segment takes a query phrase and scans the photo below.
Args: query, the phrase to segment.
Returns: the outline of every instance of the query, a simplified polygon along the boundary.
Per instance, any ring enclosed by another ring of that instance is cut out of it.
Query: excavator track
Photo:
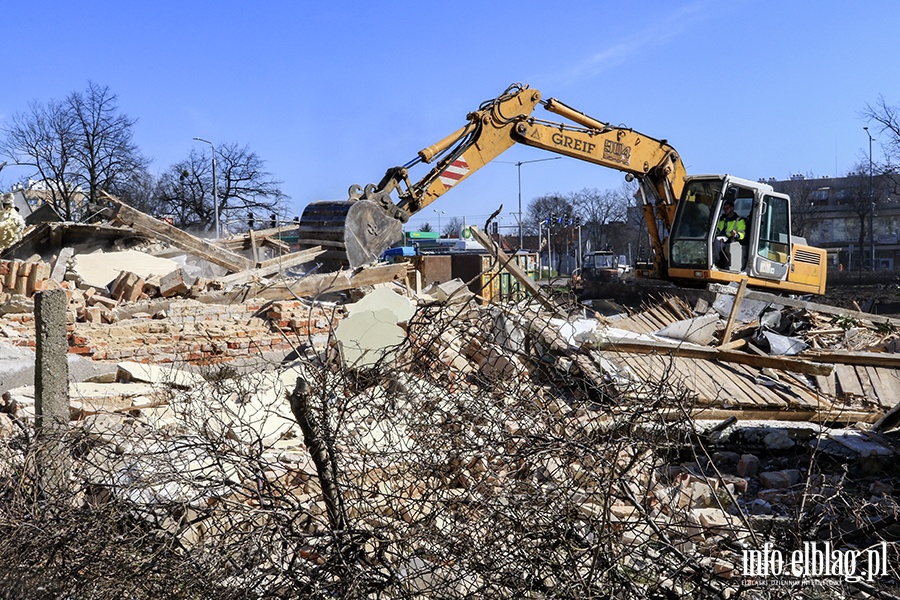
[[[300,242],[307,246],[321,245],[326,251],[323,260],[352,268],[356,268],[378,260],[384,251],[402,238],[402,222],[391,217],[377,204],[369,200],[352,200],[350,201],[318,201],[310,203],[304,210],[298,227]]]

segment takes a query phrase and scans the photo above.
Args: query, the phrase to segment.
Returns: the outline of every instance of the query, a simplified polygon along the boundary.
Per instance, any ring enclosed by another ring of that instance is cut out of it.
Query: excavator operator
[[[728,199],[723,203],[723,213],[718,222],[717,227],[715,255],[717,258],[717,263],[720,267],[730,268],[731,258],[726,251],[726,244],[734,241],[743,242],[746,236],[746,220],[734,211],[734,200]]]

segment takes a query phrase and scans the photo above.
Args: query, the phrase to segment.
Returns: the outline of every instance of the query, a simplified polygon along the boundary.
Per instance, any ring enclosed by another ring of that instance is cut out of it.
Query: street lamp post
[[[555,216],[551,213],[549,218],[548,227],[548,260],[549,264],[548,275],[548,279],[549,281],[552,277],[553,261],[551,232],[553,223]]]
[[[542,234],[543,220],[538,220],[539,230],[538,242],[537,257],[538,274],[537,278],[538,280],[542,278],[541,253],[542,239]]]
[[[441,211],[434,209],[432,210],[437,214],[438,224],[437,232],[439,233],[439,238],[442,238],[441,223],[441,215],[446,213],[442,209]]]
[[[206,139],[194,137],[194,140],[203,142],[209,144],[212,150],[212,168],[213,190],[213,198],[215,221],[215,235],[216,239],[220,239],[219,208],[217,184],[216,161],[216,153],[214,144]]]
[[[524,161],[519,161],[512,163],[517,167],[518,187],[518,218],[519,240],[519,249],[521,250],[524,245],[523,239],[522,198],[521,171],[521,166],[525,164],[555,160],[562,158],[561,156]]]
[[[870,256],[871,267],[873,272],[875,271],[875,256],[874,233],[874,211],[875,205],[873,185],[873,173],[872,146],[873,138],[867,126],[863,127],[869,139],[869,192],[870,212],[869,216]]]
[[[576,261],[577,268],[581,269],[583,261],[582,248],[582,225],[580,217],[576,217],[576,223],[578,234],[578,240],[577,263]]]

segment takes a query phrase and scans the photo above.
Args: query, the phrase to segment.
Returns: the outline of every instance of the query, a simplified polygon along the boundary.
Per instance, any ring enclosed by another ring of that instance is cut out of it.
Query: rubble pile
[[[817,597],[839,598],[897,587],[897,485],[897,344],[893,320],[791,300],[724,294],[693,306],[665,297],[634,313],[602,318],[584,307],[555,304],[540,293],[517,304],[484,303],[459,280],[415,290],[401,265],[367,267],[353,274],[297,275],[289,253],[275,272],[251,241],[222,243],[224,252],[250,251],[251,259],[189,243],[221,270],[181,259],[165,274],[158,261],[142,272],[136,253],[109,278],[71,256],[46,263],[48,282],[67,290],[69,353],[115,365],[114,371],[69,386],[69,426],[62,441],[34,438],[35,386],[3,387],[0,414],[0,470],[6,502],[0,517],[4,588],[22,596],[39,587],[49,597],[320,597],[324,598],[793,597],[814,588]],[[888,571],[859,579],[801,576],[775,585],[745,572],[749,553],[773,545],[788,553],[813,542],[862,551],[887,541]],[[27,293],[9,296],[0,319],[0,336],[20,349],[34,346],[34,318]],[[66,490],[60,496],[41,486],[38,456],[65,442]]]

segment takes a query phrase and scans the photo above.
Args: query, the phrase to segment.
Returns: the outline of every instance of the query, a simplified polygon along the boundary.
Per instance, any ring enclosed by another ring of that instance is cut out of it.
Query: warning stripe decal
[[[439,178],[446,188],[450,188],[457,183],[468,174],[470,170],[468,165],[464,158],[461,157],[457,159],[442,172]]]

